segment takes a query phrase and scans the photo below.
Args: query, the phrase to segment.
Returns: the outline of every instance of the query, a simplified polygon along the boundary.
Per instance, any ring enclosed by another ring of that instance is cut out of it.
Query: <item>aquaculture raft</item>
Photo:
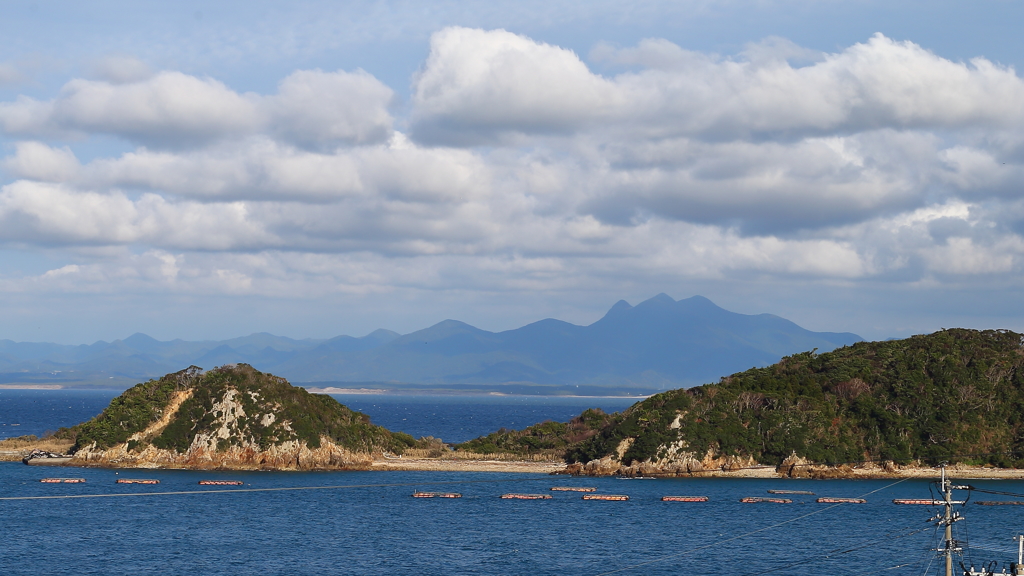
[[[815,495],[815,493],[811,491],[792,490],[770,489],[766,491],[771,494],[781,494],[804,495]]]
[[[244,482],[235,480],[201,480],[197,483],[200,485],[230,486],[240,486],[244,484]]]
[[[415,498],[462,498],[462,493],[446,492],[415,492],[411,495]]]
[[[625,495],[594,494],[587,494],[582,496],[582,500],[594,500],[617,501],[625,501],[629,500],[629,496]]]
[[[771,503],[786,504],[793,503],[791,499],[780,498],[760,497],[745,497],[740,500],[741,503]]]
[[[1024,501],[976,501],[975,504],[980,505],[988,506],[1005,505],[1024,505]]]
[[[944,502],[936,500],[930,499],[894,499],[892,504],[907,505],[934,505],[932,506],[944,505]]]
[[[42,483],[84,483],[87,481],[83,478],[44,478],[39,481]]]
[[[596,487],[575,487],[557,486],[550,489],[552,491],[559,491],[582,492],[596,492]]]
[[[161,481],[154,479],[135,479],[121,478],[116,480],[116,483],[121,484],[159,484]]]
[[[501,499],[513,499],[528,500],[551,499],[553,496],[546,494],[530,494],[512,493],[508,493],[500,496]]]
[[[861,504],[866,503],[866,500],[861,498],[828,497],[821,497],[817,498],[816,502],[821,503],[850,503]]]
[[[709,497],[703,496],[664,496],[660,499],[663,501],[670,502],[707,502]]]

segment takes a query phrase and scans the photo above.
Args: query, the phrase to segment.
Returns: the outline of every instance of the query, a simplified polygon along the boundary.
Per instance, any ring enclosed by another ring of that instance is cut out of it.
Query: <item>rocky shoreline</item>
[[[598,477],[729,478],[792,479],[867,479],[934,478],[939,476],[939,468],[917,464],[903,466],[891,463],[828,466],[816,465],[796,458],[789,459],[779,466],[763,465],[749,460],[733,459],[719,466],[696,469],[664,468],[645,463],[623,466],[609,459],[596,460],[585,464],[568,464],[553,460],[519,460],[493,459],[485,455],[460,455],[456,457],[384,457],[379,454],[352,453],[331,444],[312,449],[305,446],[274,447],[270,450],[231,449],[221,452],[200,450],[185,454],[167,453],[151,448],[134,455],[120,448],[102,451],[88,451],[78,454],[62,466],[132,469],[322,471],[364,470],[397,471],[526,473]],[[954,464],[947,467],[947,476],[962,479],[1024,479],[1024,470]],[[32,450],[0,450],[0,461],[19,462]]]

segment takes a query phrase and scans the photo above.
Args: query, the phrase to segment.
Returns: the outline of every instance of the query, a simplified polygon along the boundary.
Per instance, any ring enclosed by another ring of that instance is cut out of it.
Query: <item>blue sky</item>
[[[1017,30],[1024,8],[1013,2],[637,2],[526,2],[176,3],[19,3],[0,6],[0,313],[0,338],[80,343],[144,332],[158,338],[225,338],[262,330],[295,337],[362,335],[382,326],[405,333],[451,317],[496,331],[548,317],[589,324],[621,297],[635,303],[663,291],[678,299],[699,293],[738,313],[775,312],[813,330],[852,331],[874,339],[958,326],[1023,330],[1024,210],[1024,83],[1017,72],[1024,42]]]

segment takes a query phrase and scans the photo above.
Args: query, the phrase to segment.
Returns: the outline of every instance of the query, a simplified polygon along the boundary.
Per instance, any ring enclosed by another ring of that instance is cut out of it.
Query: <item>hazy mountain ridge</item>
[[[619,300],[602,319],[584,327],[553,319],[540,320],[513,330],[492,333],[455,320],[445,320],[428,328],[404,335],[381,329],[361,338],[341,336],[325,340],[297,340],[263,333],[222,341],[191,342],[180,340],[162,342],[140,333],[109,343],[74,346],[0,341],[0,382],[108,383],[122,386],[194,365],[207,367],[244,362],[264,371],[272,371],[294,382],[380,382],[462,387],[528,383],[544,386],[605,386],[617,389],[662,389],[712,382],[725,375],[756,366],[767,366],[790,354],[815,349],[826,351],[862,340],[853,333],[810,332],[789,321],[771,314],[747,315],[730,312],[699,296],[677,301],[662,293],[635,306]]]

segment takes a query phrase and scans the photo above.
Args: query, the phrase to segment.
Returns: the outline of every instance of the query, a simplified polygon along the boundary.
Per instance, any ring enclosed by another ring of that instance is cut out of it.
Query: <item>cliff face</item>
[[[131,467],[160,467],[248,469],[364,469],[384,451],[399,452],[413,443],[411,438],[371,424],[365,415],[352,411],[328,396],[311,394],[280,379],[243,364],[220,367],[205,373],[195,367],[135,386],[117,398],[99,416],[76,427],[73,464]]]

